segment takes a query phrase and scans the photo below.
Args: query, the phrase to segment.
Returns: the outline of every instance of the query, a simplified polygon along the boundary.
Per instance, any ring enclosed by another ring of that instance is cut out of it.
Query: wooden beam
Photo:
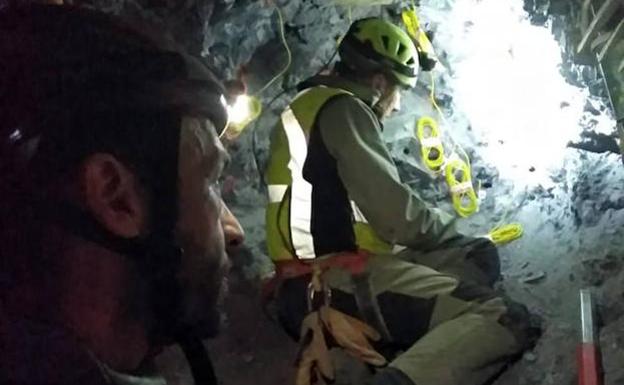
[[[583,37],[577,49],[577,53],[580,53],[586,49],[597,34],[608,22],[620,5],[622,5],[621,1],[617,0],[606,0],[596,13],[592,21],[585,32]]]
[[[609,39],[599,52],[597,56],[598,60],[602,61],[608,52],[611,47],[613,46],[614,42],[618,42],[624,40],[624,19],[619,22],[619,23],[611,35]]]

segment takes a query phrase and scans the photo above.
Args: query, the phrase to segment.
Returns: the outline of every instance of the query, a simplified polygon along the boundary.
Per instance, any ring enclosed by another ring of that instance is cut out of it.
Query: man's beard
[[[381,120],[383,114],[383,110],[380,105],[379,103],[374,103],[376,104],[372,105],[372,109],[376,117],[380,120]]]
[[[388,106],[387,102],[383,101],[385,102],[375,104],[373,107],[373,111],[380,121],[385,121],[392,113],[392,109]]]
[[[206,305],[200,309],[191,309],[192,314],[189,318],[185,327],[195,336],[202,339],[211,338],[215,337],[220,331],[223,325],[225,317],[224,307],[225,301],[229,291],[228,281],[227,277],[223,277],[219,285],[215,285],[214,291],[215,295],[211,297],[211,301],[206,301]],[[201,310],[201,314],[196,313],[195,310]]]
[[[154,345],[163,346],[171,344],[182,335],[196,337],[202,339],[215,337],[221,329],[224,318],[224,303],[229,290],[227,276],[214,275],[212,288],[204,287],[205,291],[198,292],[179,284],[156,288],[141,280],[135,281],[134,287],[135,291],[134,299],[126,307],[128,316],[142,321]]]

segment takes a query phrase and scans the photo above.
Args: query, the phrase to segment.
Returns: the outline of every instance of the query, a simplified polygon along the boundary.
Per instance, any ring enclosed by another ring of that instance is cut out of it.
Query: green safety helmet
[[[339,53],[342,60],[346,65],[357,71],[381,71],[393,77],[398,83],[406,88],[413,88],[416,83],[419,63],[417,50],[412,40],[406,31],[391,23],[379,18],[366,18],[354,22],[339,46]]]

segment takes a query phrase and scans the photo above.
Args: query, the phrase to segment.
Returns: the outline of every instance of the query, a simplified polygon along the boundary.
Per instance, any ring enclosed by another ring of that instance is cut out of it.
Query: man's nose
[[[225,203],[223,203],[221,215],[221,222],[225,238],[227,252],[230,253],[237,251],[243,243],[245,236],[244,231],[237,219],[227,206]]]
[[[401,94],[398,90],[395,95],[394,105],[393,106],[392,110],[397,112],[401,110]]]

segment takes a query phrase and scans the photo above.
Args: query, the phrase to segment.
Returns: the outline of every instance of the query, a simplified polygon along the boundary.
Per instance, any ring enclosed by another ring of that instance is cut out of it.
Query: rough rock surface
[[[446,73],[436,73],[436,99],[445,112],[447,133],[471,155],[474,178],[481,182],[483,199],[479,213],[460,224],[467,233],[484,234],[497,223],[515,221],[524,224],[524,238],[501,248],[505,290],[545,319],[546,331],[538,345],[498,379],[497,385],[574,384],[576,375],[574,351],[579,337],[578,289],[592,286],[606,325],[601,334],[607,385],[624,383],[621,366],[624,331],[624,169],[617,155],[588,153],[573,149],[559,148],[561,155],[553,169],[535,171],[546,176],[538,181],[531,179],[536,168],[532,165],[513,175],[502,168],[502,163],[486,156],[494,147],[506,145],[481,129],[463,103],[458,78],[464,58],[459,54],[464,36],[446,28],[451,22],[463,24],[468,31],[480,22],[467,14],[460,20],[449,19],[453,8],[467,2],[459,0],[421,0],[420,7],[427,28],[436,31],[436,46]],[[292,62],[286,73],[260,94],[265,110],[258,122],[229,147],[234,160],[226,178],[224,196],[247,231],[247,251],[236,257],[224,335],[209,343],[223,384],[288,384],[297,346],[264,315],[259,305],[259,280],[271,272],[271,264],[266,255],[263,225],[265,197],[258,171],[266,160],[269,133],[279,113],[294,92],[293,85],[322,69],[334,53],[338,39],[346,30],[350,20],[369,15],[396,16],[400,1],[388,7],[353,7],[351,11],[323,0],[287,0],[261,1],[227,0],[148,1],[140,0],[89,0],[82,3],[114,13],[147,20],[166,30],[192,52],[204,54],[208,63],[226,78],[244,72],[251,93],[257,92],[285,66],[287,56],[281,42],[279,19],[272,2],[282,10],[286,40],[292,52]],[[581,102],[585,106],[572,131],[579,133],[609,126],[610,117],[603,98],[605,90],[594,68],[572,62],[566,36],[571,31],[567,23],[576,13],[579,2],[528,0],[508,2],[523,7],[535,28],[550,28],[564,51],[560,71],[570,84],[588,91]],[[430,80],[423,75],[416,90],[404,97],[404,110],[386,124],[385,135],[405,182],[418,189],[425,200],[451,211],[445,186],[425,172],[418,159],[419,147],[410,134],[416,117],[435,114],[429,102]],[[175,385],[189,378],[178,351],[172,350],[160,359]],[[559,109],[574,108],[574,101],[560,100]],[[526,147],[523,157],[534,159],[541,155]],[[485,89],[493,85],[485,78],[477,79]],[[508,122],[500,120],[501,131]],[[533,93],[545,91],[535,87]]]

